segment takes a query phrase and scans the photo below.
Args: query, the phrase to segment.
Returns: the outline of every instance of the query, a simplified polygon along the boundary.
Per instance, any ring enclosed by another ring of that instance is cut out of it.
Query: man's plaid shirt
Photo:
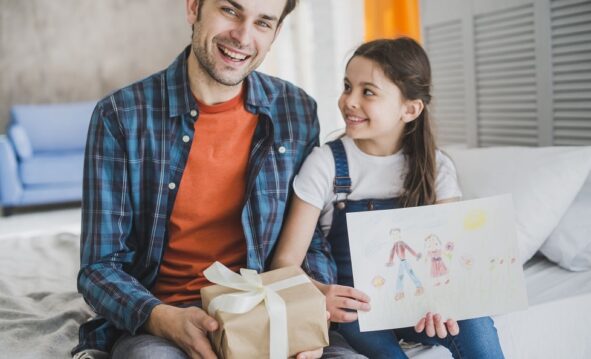
[[[193,138],[195,122],[199,116],[197,104],[189,89],[187,67],[188,47],[168,68],[141,81],[115,92],[98,103],[93,113],[89,129],[85,156],[81,248],[81,267],[78,277],[78,290],[97,314],[96,318],[82,325],[80,329],[80,344],[71,351],[75,353],[88,349],[109,351],[117,338],[124,330],[134,334],[144,324],[153,308],[161,302],[148,291],[155,282],[168,238],[167,226]],[[247,266],[260,272],[267,268],[286,213],[286,204],[292,192],[291,184],[305,157],[318,143],[319,134],[316,102],[303,91],[285,81],[253,71],[246,79],[246,109],[260,117],[254,136],[247,173],[246,201],[242,213],[242,222],[247,245]],[[311,275],[322,282],[333,282],[336,271],[329,246],[317,230],[303,267]]]

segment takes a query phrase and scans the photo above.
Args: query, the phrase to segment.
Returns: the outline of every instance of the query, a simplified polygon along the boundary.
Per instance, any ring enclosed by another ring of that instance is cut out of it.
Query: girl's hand
[[[440,314],[433,314],[429,312],[424,316],[426,317],[421,318],[415,326],[415,331],[418,333],[425,331],[425,334],[429,337],[433,337],[436,335],[441,339],[445,338],[449,334],[454,336],[459,334],[459,327],[456,321],[452,319],[448,319],[447,321],[443,321]]]
[[[357,320],[357,313],[346,310],[356,310],[369,311],[370,307],[369,303],[370,299],[366,294],[352,287],[337,285],[324,285],[320,288],[326,297],[327,309],[330,315],[331,322],[351,322]]]

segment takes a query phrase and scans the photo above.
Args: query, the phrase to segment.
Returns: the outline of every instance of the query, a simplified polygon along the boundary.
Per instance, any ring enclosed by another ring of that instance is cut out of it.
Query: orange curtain
[[[418,41],[421,41],[420,36],[419,0],[365,0],[364,6],[365,10],[365,40],[368,41],[380,38],[390,38],[398,36],[408,36]]]

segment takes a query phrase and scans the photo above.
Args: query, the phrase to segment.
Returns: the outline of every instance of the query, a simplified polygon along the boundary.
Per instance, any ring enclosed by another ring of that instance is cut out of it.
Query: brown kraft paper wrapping
[[[215,351],[220,359],[269,358],[269,342],[270,330],[268,313],[263,300],[252,310],[243,314],[233,314],[220,311],[212,315],[218,322],[221,328],[210,334],[210,340]],[[277,291],[286,304],[289,352],[289,356],[293,356],[300,352],[312,350],[328,346],[328,329],[326,317],[326,307],[324,295],[310,282],[295,286]],[[300,268],[296,267],[287,267],[260,274],[264,286],[285,279],[306,273]],[[212,299],[222,294],[233,293],[241,291],[219,285],[213,285],[201,289],[203,307],[206,311]]]

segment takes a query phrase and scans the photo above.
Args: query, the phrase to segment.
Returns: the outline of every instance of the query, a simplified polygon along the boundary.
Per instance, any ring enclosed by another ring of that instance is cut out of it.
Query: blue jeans
[[[110,355],[112,359],[186,359],[190,358],[178,347],[173,343],[165,339],[155,336],[147,334],[139,334],[132,337],[128,334],[124,334],[115,344]],[[367,358],[355,352],[344,340],[340,334],[334,331],[329,332],[330,345],[324,349],[323,359],[367,359]]]
[[[422,287],[420,280],[416,276],[413,270],[410,265],[406,259],[401,259],[400,262],[399,267],[396,284],[396,293],[403,293],[403,284],[405,273],[408,273],[416,288]]]
[[[115,343],[111,352],[111,359],[118,359],[189,359],[185,352],[173,343],[166,339],[148,334],[139,334],[132,336],[128,334],[123,334],[121,338]]]
[[[444,340],[437,337],[430,338],[424,333],[416,333],[412,327],[400,329],[365,332],[360,332],[357,321],[349,323],[338,323],[338,330],[352,347],[360,353],[372,359],[378,359],[407,358],[398,342],[400,338],[408,342],[420,343],[430,345],[443,345],[451,352],[454,358],[462,358],[493,359],[504,358],[493,321],[489,316],[457,322],[461,331],[455,336],[448,335]]]

